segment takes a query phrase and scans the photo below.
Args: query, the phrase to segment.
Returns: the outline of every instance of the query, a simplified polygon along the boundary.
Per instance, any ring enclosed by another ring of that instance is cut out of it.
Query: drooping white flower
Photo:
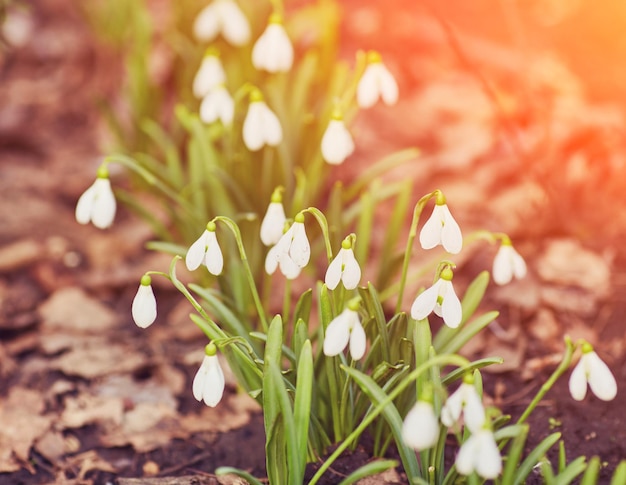
[[[141,279],[140,285],[132,303],[132,307],[131,311],[133,319],[137,326],[141,328],[146,328],[154,322],[157,316],[157,305],[155,296],[151,284],[151,279],[149,275],[144,275]]]
[[[330,322],[325,332],[324,338],[323,349],[325,355],[331,357],[337,355],[343,351],[348,344],[352,359],[357,360],[361,359],[365,353],[367,341],[365,332],[360,322],[358,304],[349,304],[347,308]]]
[[[265,145],[276,146],[281,142],[283,137],[282,128],[279,120],[275,113],[267,106],[260,91],[256,89],[250,93],[250,102],[248,110],[243,126],[243,140],[247,148],[252,151],[256,151],[260,149]]]
[[[225,83],[226,79],[225,73],[219,57],[214,49],[209,48],[203,58],[199,69],[194,78],[192,88],[194,94],[197,98],[201,99],[208,95],[214,88]]]
[[[248,20],[236,2],[232,0],[215,0],[214,2],[206,6],[197,16],[194,22],[193,29],[196,38],[201,41],[211,42],[221,33],[228,43],[234,46],[242,46],[249,42],[250,38],[250,26]]]
[[[252,62],[254,67],[259,70],[265,70],[273,73],[282,71],[285,72],[290,70],[292,66],[294,56],[293,47],[283,25],[282,18],[279,14],[275,13],[270,16],[268,25],[253,47],[252,54]]]
[[[351,238],[350,236],[342,241],[342,246],[339,252],[330,264],[325,275],[325,284],[329,289],[334,290],[341,280],[346,290],[351,290],[356,288],[361,278],[361,269],[354,255]]]
[[[420,243],[423,249],[431,249],[440,244],[450,253],[457,254],[461,251],[463,242],[462,238],[462,234],[459,226],[451,214],[445,202],[443,195],[439,194],[431,216],[424,225],[419,235]]]
[[[199,401],[204,401],[205,404],[211,407],[215,407],[219,403],[222,398],[225,386],[225,379],[217,355],[217,349],[214,343],[209,343],[205,349],[205,355],[202,363],[193,380],[192,387],[194,398]]]
[[[402,428],[402,435],[404,443],[417,451],[428,449],[433,447],[438,443],[440,429],[438,420],[431,402],[422,400],[418,400],[405,417]]]
[[[271,248],[266,257],[265,264],[265,269],[268,274],[273,274],[278,266],[282,272],[289,279],[293,279],[299,275],[301,269],[308,264],[310,257],[310,245],[305,231],[304,220],[304,214],[298,213],[294,219],[294,223],[291,226],[281,237],[274,247]]]
[[[85,224],[92,222],[94,226],[100,229],[108,228],[113,222],[116,210],[116,201],[110,183],[108,171],[103,165],[98,170],[97,177],[94,183],[82,194],[77,203],[75,213],[75,217],[78,223]]]
[[[380,97],[386,105],[392,105],[396,103],[398,98],[398,86],[396,81],[391,73],[383,63],[380,54],[376,52],[370,52],[368,55],[367,66],[357,85],[357,103],[360,108],[365,109],[372,107]]]
[[[354,142],[350,133],[346,127],[341,112],[335,111],[322,138],[321,147],[322,156],[327,163],[335,165],[342,164],[354,151],[355,147]]]
[[[455,292],[452,282],[453,272],[448,266],[441,271],[440,278],[429,288],[418,295],[414,301],[411,308],[411,317],[417,320],[421,320],[425,318],[434,311],[439,316],[443,318],[444,322],[448,327],[453,328],[458,327],[462,319],[462,308],[461,303]]]
[[[458,472],[464,475],[469,475],[474,471],[484,479],[494,479],[502,472],[502,459],[492,431],[487,428],[481,428],[473,433],[461,446],[456,458],[455,463]]]
[[[261,224],[260,231],[260,236],[263,244],[267,246],[276,245],[282,236],[286,220],[284,209],[282,203],[282,187],[279,187],[273,192],[270,203]]]
[[[485,423],[485,411],[481,400],[473,383],[473,377],[469,375],[464,378],[460,387],[448,397],[441,410],[441,422],[446,426],[450,427],[458,423],[462,413],[465,425],[470,431],[474,433],[481,429]]]
[[[617,393],[617,386],[616,381],[609,367],[600,358],[589,343],[585,342],[582,348],[583,353],[579,361],[570,375],[569,384],[569,389],[571,394],[574,399],[580,401],[585,398],[588,384],[592,391],[600,400],[609,401],[615,398]]]
[[[509,238],[505,238],[502,243],[494,259],[492,275],[495,283],[499,285],[505,285],[512,281],[514,277],[518,279],[525,277],[527,270],[526,263],[519,253],[513,247]]]
[[[221,119],[222,124],[226,126],[231,124],[234,117],[234,110],[235,108],[233,99],[224,85],[220,84],[210,90],[208,94],[203,99],[200,105],[199,112],[200,117],[203,122],[209,124]]]
[[[215,233],[216,229],[215,223],[211,221],[207,225],[205,230],[199,238],[192,244],[187,252],[185,260],[186,266],[188,270],[192,271],[197,269],[203,262],[210,273],[217,276],[222,273],[223,265],[223,256]]]

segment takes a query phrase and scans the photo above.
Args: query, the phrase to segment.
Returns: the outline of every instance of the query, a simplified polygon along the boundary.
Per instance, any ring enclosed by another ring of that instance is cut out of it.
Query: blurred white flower
[[[151,284],[151,279],[149,275],[144,275],[141,279],[140,285],[132,303],[132,307],[131,311],[133,319],[137,326],[141,328],[146,328],[154,322],[157,316],[157,305],[155,296]]]
[[[204,401],[205,404],[211,407],[215,407],[219,403],[222,398],[225,385],[225,378],[218,359],[216,346],[212,343],[206,345],[205,355],[202,363],[193,380],[192,389],[194,398],[199,401]]]
[[[328,288],[332,290],[336,288],[341,280],[344,286],[348,290],[356,289],[361,277],[361,269],[354,255],[351,239],[348,237],[342,241],[342,246],[339,252],[330,264],[325,275],[325,283]]]
[[[360,321],[357,309],[349,305],[346,309],[329,323],[324,336],[323,350],[325,355],[331,357],[337,355],[343,351],[349,343],[350,352],[352,359],[357,360],[361,359],[365,353],[367,342],[366,335]]]
[[[292,68],[294,54],[292,45],[283,25],[281,15],[274,13],[270,18],[267,26],[265,30],[255,43],[252,52],[252,62],[255,68],[259,70],[265,70],[273,73],[281,71],[288,71]]]
[[[456,254],[461,251],[463,242],[460,228],[448,209],[447,204],[438,200],[434,208],[431,216],[424,225],[419,235],[420,243],[423,249],[431,249],[440,244],[450,253]]]
[[[514,249],[507,237],[502,243],[494,259],[492,274],[494,282],[499,285],[505,285],[512,281],[513,278],[521,279],[526,276],[527,270],[526,263],[519,253]]]
[[[452,394],[448,397],[441,410],[441,422],[446,426],[450,427],[459,421],[462,412],[465,425],[473,434],[482,429],[485,423],[485,411],[480,398],[473,383],[473,378],[469,377],[464,379],[460,387]]]
[[[220,84],[210,90],[208,94],[203,99],[200,105],[199,112],[200,117],[203,122],[209,124],[221,119],[222,124],[226,126],[231,124],[234,117],[234,101],[224,85]]]
[[[264,245],[269,246],[277,244],[283,234],[286,218],[282,202],[281,188],[275,190],[272,195],[270,203],[261,224],[260,231],[260,236]]]
[[[380,97],[386,105],[392,105],[396,103],[398,98],[398,86],[394,77],[383,63],[380,54],[376,52],[370,52],[368,55],[367,66],[357,85],[357,103],[360,108],[365,109],[372,107]]]
[[[248,110],[243,126],[243,139],[246,146],[249,150],[254,151],[261,149],[264,145],[277,146],[281,142],[283,137],[282,128],[279,120],[275,113],[267,106],[260,91],[254,90],[250,95],[250,102]]]
[[[116,210],[116,201],[111,186],[107,169],[102,165],[98,170],[97,178],[93,184],[82,194],[77,203],[75,213],[75,217],[78,223],[85,224],[92,222],[95,227],[102,229],[108,228],[113,222]]]
[[[226,79],[225,73],[220,60],[214,49],[207,49],[207,51],[203,58],[198,71],[194,78],[192,88],[194,94],[197,98],[201,99],[208,95],[214,88],[225,83]]]
[[[462,308],[461,303],[455,292],[452,282],[453,273],[451,269],[447,267],[441,272],[440,278],[429,288],[418,295],[414,301],[411,308],[411,316],[416,320],[421,320],[425,318],[434,311],[439,316],[443,318],[445,324],[449,327],[454,328],[458,327],[462,319]]]
[[[304,215],[300,213],[294,218],[294,222],[291,226],[281,237],[274,247],[271,248],[266,257],[265,264],[265,269],[268,274],[273,274],[278,266],[282,272],[289,280],[297,277],[301,269],[308,264],[310,257],[310,245],[305,231],[304,220]]]
[[[471,435],[461,446],[456,458],[455,463],[458,472],[464,475],[469,475],[474,471],[480,476],[485,479],[494,479],[502,472],[502,459],[492,431],[490,429],[483,428],[471,433]]]
[[[343,120],[341,113],[335,111],[322,138],[321,145],[321,151],[324,159],[327,163],[335,165],[342,164],[346,158],[354,152],[355,146],[352,137]]]
[[[579,361],[570,375],[569,384],[569,389],[571,394],[574,399],[579,401],[583,400],[586,395],[588,385],[596,396],[600,399],[605,401],[609,401],[615,398],[617,393],[617,386],[616,381],[609,367],[599,357],[591,345],[586,342],[583,345],[583,353]]]
[[[222,273],[223,265],[223,256],[215,233],[216,227],[215,222],[209,222],[205,230],[199,238],[192,244],[187,252],[185,260],[186,266],[188,270],[192,271],[197,269],[203,262],[210,273],[217,276]]]
[[[438,420],[431,402],[418,400],[405,417],[402,428],[402,435],[404,443],[417,451],[428,449],[433,447],[438,443],[440,429]]]
[[[193,27],[194,34],[198,40],[203,41],[211,42],[221,33],[228,43],[234,46],[240,46],[246,44],[250,39],[250,28],[248,20],[236,2],[232,0],[215,0],[214,2],[206,6],[196,17]]]

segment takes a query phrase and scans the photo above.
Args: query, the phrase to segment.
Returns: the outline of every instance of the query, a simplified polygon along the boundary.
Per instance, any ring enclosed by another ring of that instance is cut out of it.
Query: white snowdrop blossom
[[[487,428],[482,428],[474,432],[461,446],[456,458],[455,463],[458,472],[464,475],[469,475],[474,471],[480,476],[485,479],[494,479],[502,472],[502,459],[492,431]]]
[[[492,274],[494,282],[499,285],[505,285],[512,281],[513,278],[521,279],[525,277],[527,272],[527,267],[525,261],[517,251],[513,247],[509,239],[505,237],[494,259]]]
[[[398,98],[398,86],[394,77],[383,63],[380,54],[376,52],[370,52],[368,55],[367,66],[357,85],[357,103],[360,108],[365,109],[372,107],[381,97],[385,105],[392,105],[396,103]]]
[[[198,99],[202,99],[210,93],[216,87],[225,83],[226,79],[225,73],[221,62],[217,54],[214,49],[209,48],[203,58],[198,71],[194,78],[192,88],[194,94]]]
[[[103,165],[98,170],[97,177],[94,183],[82,194],[77,203],[75,213],[75,217],[77,222],[84,225],[92,222],[94,226],[100,229],[104,229],[110,227],[114,220],[116,209],[116,201],[110,183],[108,171]]]
[[[234,46],[241,46],[248,43],[251,35],[249,21],[238,5],[234,0],[215,0],[214,2],[206,6],[197,16],[194,22],[193,29],[196,38],[201,41],[211,42],[221,33],[225,40]]]
[[[325,332],[323,347],[323,351],[325,355],[330,357],[335,356],[342,352],[348,344],[352,359],[357,360],[361,359],[365,353],[366,349],[367,341],[365,332],[360,322],[358,311],[358,303],[354,304],[349,304],[347,308],[330,322]]]
[[[265,269],[268,274],[273,274],[278,266],[286,278],[293,279],[299,275],[301,269],[308,264],[310,257],[310,245],[306,233],[304,223],[304,214],[298,213],[294,219],[294,222],[267,254],[265,262]]]
[[[342,164],[354,151],[355,147],[353,139],[349,131],[346,127],[342,115],[339,111],[335,111],[322,138],[321,145],[322,156],[327,163],[334,165]]]
[[[234,101],[227,89],[222,83],[211,89],[203,99],[200,105],[199,112],[200,117],[203,122],[209,124],[219,120],[226,126],[231,124],[234,117]]]
[[[257,151],[265,145],[276,146],[282,141],[283,135],[282,128],[279,120],[275,113],[267,106],[260,91],[256,89],[250,93],[250,102],[247,114],[243,124],[243,140],[247,148],[252,151]]]
[[[203,262],[210,273],[217,276],[223,271],[223,256],[215,233],[216,229],[215,223],[211,221],[207,225],[205,230],[199,238],[192,244],[187,252],[185,260],[186,266],[189,271],[196,270]]]
[[[424,225],[420,233],[419,240],[423,249],[431,249],[440,244],[450,253],[457,254],[461,251],[463,243],[461,229],[451,214],[442,194],[439,193],[431,216]]]
[[[463,420],[467,428],[474,433],[481,429],[485,423],[485,411],[481,400],[473,383],[473,377],[469,375],[464,378],[460,387],[448,397],[441,410],[441,422],[446,426],[451,427],[460,420],[461,414],[463,414]]]
[[[339,252],[329,265],[325,275],[325,284],[329,289],[334,290],[341,281],[347,290],[351,290],[356,288],[361,278],[361,269],[354,255],[351,238],[350,236],[342,241],[342,246]]]
[[[402,425],[402,435],[404,443],[417,451],[428,449],[433,447],[438,443],[440,429],[438,420],[434,410],[432,402],[422,400],[418,400],[408,413]]]
[[[282,203],[282,187],[279,187],[273,192],[270,203],[261,224],[260,231],[260,238],[264,245],[269,246],[276,245],[282,236],[286,220],[284,209]]]
[[[155,296],[151,284],[151,277],[148,275],[144,275],[141,279],[139,288],[133,300],[131,311],[133,319],[137,326],[144,329],[150,326],[155,321],[157,314],[157,305]]]
[[[207,406],[214,407],[219,403],[222,398],[225,385],[225,378],[218,359],[216,346],[212,342],[205,347],[205,355],[202,363],[194,378],[192,385],[192,390],[194,398],[199,401],[203,401]]]
[[[453,272],[448,266],[441,271],[440,278],[429,288],[418,295],[414,301],[411,308],[411,316],[416,320],[421,320],[425,318],[434,311],[439,316],[443,318],[444,322],[448,327],[453,328],[458,327],[462,319],[462,308],[461,303],[455,292],[452,282]]]
[[[575,400],[580,401],[585,398],[588,384],[592,391],[600,400],[609,401],[615,398],[617,393],[617,386],[616,381],[609,367],[600,358],[589,343],[585,342],[582,348],[583,353],[579,361],[570,375],[569,384],[570,393]]]
[[[293,47],[285,29],[283,25],[282,18],[279,14],[275,13],[270,16],[268,24],[265,30],[257,40],[252,51],[252,62],[254,67],[259,70],[265,70],[272,73],[289,71],[292,67],[294,55]]]

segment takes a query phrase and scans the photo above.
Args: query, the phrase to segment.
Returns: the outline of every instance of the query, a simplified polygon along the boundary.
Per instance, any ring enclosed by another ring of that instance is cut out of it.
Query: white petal
[[[490,430],[484,429],[477,432],[476,438],[477,442],[475,460],[475,470],[482,478],[489,479],[494,479],[499,475],[502,470],[502,459],[497,445],[494,438],[493,434]]]
[[[186,266],[189,271],[192,271],[196,269],[201,265],[205,258],[206,251],[207,245],[207,239],[209,231],[205,230],[199,238],[192,244],[187,252],[185,260]]]
[[[209,124],[215,122],[218,118],[218,106],[217,101],[215,98],[215,89],[208,94],[204,97],[200,105],[199,112],[200,118],[204,123]]]
[[[252,62],[254,67],[258,70],[265,70],[265,59],[267,48],[268,41],[267,38],[266,31],[264,31],[254,44],[252,51]]]
[[[250,28],[248,20],[236,3],[230,0],[222,1],[218,4],[219,12],[222,24],[222,32],[225,39],[233,46],[241,46],[247,44],[250,39]]]
[[[301,268],[302,268],[308,264],[310,257],[310,245],[306,233],[304,224],[299,222],[294,222],[293,226],[293,239],[289,251],[289,255],[294,262]]]
[[[527,267],[525,262],[521,255],[513,248],[512,260],[513,270],[514,275],[517,279],[521,279],[525,277],[527,273]]]
[[[405,444],[418,451],[434,447],[437,444],[439,436],[439,425],[432,404],[424,401],[417,401],[407,415],[403,423],[402,430],[403,440]]]
[[[269,205],[266,213],[261,224],[260,233],[260,238],[264,245],[268,246],[275,245],[280,239],[283,234],[283,231],[286,219],[284,209],[282,203],[278,202],[271,202]]]
[[[203,391],[205,379],[208,369],[209,363],[208,358],[205,354],[203,361],[194,378],[192,385],[192,390],[194,398],[199,401],[202,401],[203,397]]]
[[[266,70],[270,72],[288,71],[291,67],[293,62],[293,48],[290,40],[283,26],[278,23],[270,23],[254,45],[252,55],[252,60],[254,67],[260,70]]]
[[[322,156],[327,163],[337,165],[343,163],[347,157],[353,153],[354,149],[354,143],[351,135],[342,120],[333,120],[330,121],[322,139],[321,146]]]
[[[264,144],[264,130],[263,126],[264,118],[263,113],[265,105],[264,101],[258,101],[250,103],[246,117],[243,126],[243,140],[247,148],[252,151],[258,151]]]
[[[367,344],[367,340],[365,332],[358,318],[358,316],[355,311],[355,317],[354,315],[355,320],[350,333],[350,339],[349,343],[350,347],[350,353],[353,360],[360,360],[364,356],[366,349]]]
[[[207,356],[208,362],[207,371],[204,380],[202,395],[204,403],[211,407],[215,407],[220,401],[223,395],[225,384],[225,380],[217,355]]]
[[[379,74],[379,85],[380,93],[384,103],[387,105],[392,105],[396,103],[398,99],[398,92],[399,92],[397,83],[394,77],[384,64],[380,63]]]
[[[75,216],[78,223],[83,224],[88,224],[91,220],[91,216],[95,198],[96,192],[96,187],[94,183],[82,194],[77,203],[75,212]]]
[[[296,264],[291,258],[288,253],[283,253],[279,261],[279,265],[281,272],[286,278],[291,280],[296,278],[300,273],[301,267]]]
[[[361,278],[361,272],[360,267],[355,257],[352,249],[343,249],[340,251],[345,251],[343,259],[344,268],[343,273],[341,278],[345,288],[351,290],[356,288]]]
[[[461,230],[457,223],[450,212],[446,204],[441,205],[443,215],[443,226],[441,232],[441,239],[444,249],[450,253],[457,254],[461,251],[463,242]]]
[[[92,223],[98,228],[103,229],[108,228],[113,222],[116,210],[116,201],[108,178],[99,178],[94,182],[95,192],[95,196],[93,202],[91,218]]]
[[[203,9],[197,16],[194,22],[193,29],[195,37],[199,40],[204,41],[211,41],[218,35],[220,26],[218,16],[216,9],[216,4],[210,4]]]
[[[213,89],[217,86],[224,83],[226,79],[224,71],[221,62],[217,56],[213,55],[208,55],[203,58],[199,69],[194,79],[192,88],[194,95],[198,98],[204,98]]]
[[[436,283],[417,296],[411,307],[411,317],[417,320],[421,320],[427,317],[434,309],[439,295],[439,289],[443,280],[439,279]]]
[[[472,432],[474,433],[482,429],[486,420],[484,407],[475,387],[471,384],[462,383],[460,390],[463,399],[462,401],[464,422],[466,427]]]
[[[342,264],[341,253],[339,253],[331,262],[329,265],[325,275],[325,283],[328,288],[334,290],[338,285],[342,275]]]
[[[450,395],[442,407],[441,412],[441,422],[446,426],[450,427],[459,421],[460,416],[463,408],[463,394],[461,386],[459,389]]]
[[[378,81],[378,77],[375,67],[374,69],[375,64],[369,64],[366,68],[357,86],[357,103],[360,108],[365,109],[372,107],[375,104],[379,97]]]
[[[432,213],[430,217],[426,222],[420,232],[419,240],[423,249],[431,249],[441,243],[441,238],[443,223],[443,213],[441,205],[435,205]]]
[[[594,350],[582,356],[587,358],[588,379],[589,385],[593,393],[600,399],[607,401],[614,399],[617,393],[617,386],[616,381],[609,367],[600,358]]]
[[[456,458],[455,461],[456,468],[459,473],[465,475],[470,475],[475,469],[476,462],[480,452],[479,448],[480,444],[477,434],[472,434],[461,446]]]
[[[225,126],[231,123],[234,116],[234,102],[230,95],[224,86],[217,86],[210,91],[202,100],[199,111],[200,117],[204,123],[210,124],[214,122],[219,118]]]
[[[151,285],[140,285],[138,290],[133,300],[131,312],[134,322],[141,328],[146,328],[152,324],[155,320],[157,315],[157,306],[155,297]]]
[[[583,359],[584,355],[575,367],[570,376],[569,383],[569,390],[572,398],[578,401],[582,401],[585,397],[587,392],[587,379],[585,367],[585,363]]]
[[[512,256],[511,252],[513,248],[507,244],[500,245],[500,247],[494,259],[492,274],[494,282],[499,285],[504,285],[509,283],[513,277]]]
[[[207,247],[205,261],[206,266],[210,273],[217,276],[221,274],[223,269],[223,256],[216,235],[215,231],[207,231],[206,241]]]
[[[347,313],[352,310],[346,309],[331,321],[327,328],[324,336],[323,351],[326,356],[335,356],[342,352],[348,344],[350,337],[350,315]]]
[[[263,136],[265,143],[271,146],[276,146],[280,144],[283,136],[281,124],[275,113],[268,107],[264,103],[264,108],[262,112],[262,122]]]
[[[451,328],[455,328],[458,327],[462,319],[462,308],[461,303],[455,292],[454,288],[451,281],[442,280],[441,289],[446,291],[443,295],[443,301],[441,305],[441,315],[446,325]]]
[[[278,267],[279,257],[277,245],[274,245],[268,252],[266,256],[265,263],[265,269],[266,273],[270,275],[274,273]]]

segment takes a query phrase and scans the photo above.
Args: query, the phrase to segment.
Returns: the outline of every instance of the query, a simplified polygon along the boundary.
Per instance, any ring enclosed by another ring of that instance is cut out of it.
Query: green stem
[[[329,264],[332,260],[333,255],[330,241],[328,223],[323,213],[318,209],[314,207],[310,207],[301,211],[303,213],[307,212],[313,215],[317,221],[321,229],[325,244],[328,262]]]
[[[290,312],[291,304],[291,280],[285,279],[284,297],[283,302],[283,308],[282,319],[285,324],[288,322]]]

